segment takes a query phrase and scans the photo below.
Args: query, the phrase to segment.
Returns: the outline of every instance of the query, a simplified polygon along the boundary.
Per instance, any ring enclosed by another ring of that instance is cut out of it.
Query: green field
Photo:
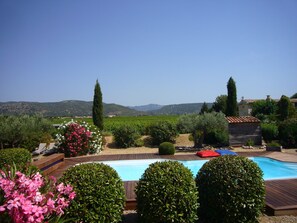
[[[179,117],[178,115],[163,115],[161,116],[140,116],[118,117],[108,117],[104,118],[104,132],[113,132],[113,130],[121,126],[126,125],[132,125],[139,129],[142,135],[146,134],[146,128],[151,124],[155,123],[159,121],[167,121],[173,124],[176,124]],[[90,124],[92,124],[92,118],[66,118],[62,117],[64,118],[51,118],[50,120],[52,124],[60,124],[66,121],[66,122],[72,120],[72,119],[76,121],[84,121]]]

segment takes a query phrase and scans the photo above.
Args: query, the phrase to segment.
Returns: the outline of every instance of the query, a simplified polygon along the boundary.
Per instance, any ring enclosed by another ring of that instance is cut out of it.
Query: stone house
[[[254,141],[254,145],[262,145],[262,135],[260,123],[260,120],[254,117],[250,116],[244,116],[238,117],[228,116],[230,117],[226,117],[228,123],[229,141],[229,145],[232,146],[240,146],[244,145],[250,140]]]

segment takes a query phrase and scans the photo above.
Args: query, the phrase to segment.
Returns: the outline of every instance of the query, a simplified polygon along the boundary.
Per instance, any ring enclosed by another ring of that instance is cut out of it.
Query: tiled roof
[[[228,116],[230,117],[226,117],[226,118],[229,124],[230,123],[260,123],[260,120],[252,116],[242,116],[238,117],[232,116]]]

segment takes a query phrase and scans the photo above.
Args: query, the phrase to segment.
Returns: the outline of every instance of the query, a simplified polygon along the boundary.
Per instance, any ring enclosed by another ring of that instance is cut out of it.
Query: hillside
[[[203,104],[204,103],[188,103],[184,104],[176,104],[163,106],[163,107],[157,110],[151,111],[150,112],[151,114],[156,115],[163,115],[184,114],[199,113]],[[207,103],[208,107],[210,108],[212,105],[212,103]]]
[[[39,114],[45,117],[53,117],[62,116],[66,117],[81,116],[92,116],[92,102],[88,101],[68,100],[67,101],[55,102],[44,103],[34,102],[0,102],[0,114],[5,115],[30,115]],[[113,115],[118,116],[130,116],[153,115],[171,115],[182,114],[199,113],[203,103],[196,103],[178,104],[162,106],[158,105],[136,106],[138,110],[127,107],[121,105],[110,103],[111,104],[103,103],[103,110],[104,116],[109,116]],[[209,108],[212,103],[208,103]]]
[[[33,102],[0,102],[0,114],[7,115],[20,115],[29,114],[27,115],[39,114],[45,117],[68,116],[92,116],[92,102],[73,100],[66,100],[68,101],[54,102],[45,103]],[[123,116],[130,116],[143,115],[143,112],[136,111],[120,105],[114,104],[109,104],[103,103],[103,108],[104,116],[114,115]]]

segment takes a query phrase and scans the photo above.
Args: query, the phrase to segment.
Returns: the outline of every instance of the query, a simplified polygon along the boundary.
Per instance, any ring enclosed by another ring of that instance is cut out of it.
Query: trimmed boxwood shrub
[[[177,161],[165,161],[163,162],[157,162],[150,165],[142,176],[136,188],[137,211],[140,222],[145,223],[156,223],[173,222],[186,223],[194,222],[198,219],[197,215],[198,201],[198,194],[193,176],[190,170]]]
[[[174,142],[177,135],[178,135],[177,132],[176,126],[171,123],[167,121],[160,121],[153,124],[148,127],[149,135],[150,135],[152,139],[152,143],[155,145],[158,145],[162,143],[163,142]]]
[[[140,138],[141,136],[138,131],[134,126],[126,125],[125,126],[121,126],[114,130],[113,135],[114,135],[114,139],[116,146],[122,148],[126,148],[140,145]]]
[[[63,175],[60,181],[73,186],[76,196],[66,211],[66,216],[74,219],[78,222],[105,223],[120,222],[125,202],[125,193],[123,183],[115,170],[109,166],[101,163],[89,163],[87,164],[81,164],[68,169]]]
[[[175,153],[175,148],[173,144],[169,142],[164,142],[160,144],[159,147],[159,154],[162,155],[174,155]]]
[[[7,165],[11,165],[15,164],[18,166],[26,165],[26,164],[31,162],[32,156],[30,152],[26,149],[22,148],[10,148],[8,149],[4,149],[0,150],[0,169]]]
[[[257,222],[257,219],[264,207],[265,189],[264,181],[262,177],[263,173],[257,164],[245,157],[233,156],[223,156],[211,160],[203,165],[196,177],[196,181],[199,193],[199,200],[200,204],[199,215],[207,222],[222,222],[226,223],[241,222]]]
[[[288,119],[288,120],[281,122],[279,126],[279,136],[280,142],[284,147],[295,148],[297,147],[297,119]]]

